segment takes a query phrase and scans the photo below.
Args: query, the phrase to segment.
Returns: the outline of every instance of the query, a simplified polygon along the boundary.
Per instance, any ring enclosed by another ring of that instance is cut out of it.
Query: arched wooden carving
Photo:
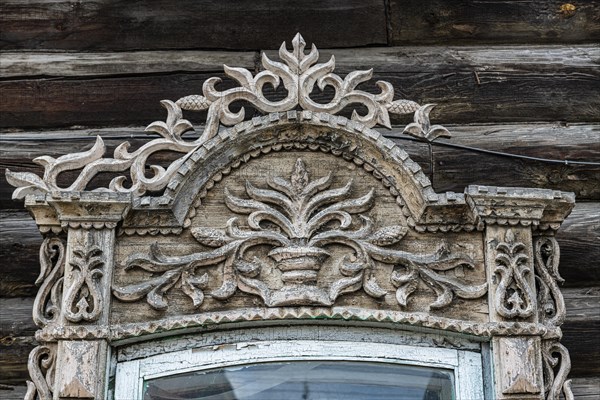
[[[40,344],[31,354],[29,364],[32,381],[27,398],[104,398],[108,350],[117,343],[232,322],[325,319],[383,322],[472,335],[492,342],[496,399],[557,399],[561,393],[571,399],[568,352],[559,342],[566,309],[557,283],[563,282],[558,272],[559,249],[553,235],[574,205],[574,195],[553,190],[470,186],[462,193],[435,193],[427,177],[403,149],[370,128],[377,124],[389,127],[389,114],[414,113],[414,120],[403,132],[427,141],[451,134],[443,127],[429,123],[430,103],[422,106],[410,100],[395,100],[392,85],[378,81],[379,95],[357,89],[357,85],[371,78],[371,71],[355,71],[342,78],[334,73],[334,59],[320,64],[315,46],[306,54],[302,37],[295,36],[291,52],[282,44],[279,62],[263,56],[263,71],[255,75],[245,69],[225,67],[225,73],[241,86],[223,91],[216,90],[217,78],[206,80],[202,95],[187,96],[175,102],[162,101],[169,114],[166,121],[149,124],[147,131],[160,135],[133,152],[125,142],[107,159],[101,137],[88,152],[34,159],[45,168],[45,174],[7,172],[8,181],[16,187],[14,198],[22,198],[46,237],[40,252],[41,271],[34,313]],[[181,110],[207,111],[207,121],[197,140],[187,140],[184,134],[193,129]],[[265,115],[245,121],[244,109],[233,113],[229,105],[242,99]],[[336,92],[328,104],[316,103],[310,96],[314,89],[329,86]],[[169,165],[147,165],[152,155],[166,150],[179,154]],[[115,173],[108,187],[85,190],[98,173]],[[266,99],[262,89],[266,84],[286,88],[283,99]],[[337,114],[344,108],[360,104],[367,113],[353,113],[351,120]],[[80,171],[68,186],[59,186],[58,177],[63,171]]]

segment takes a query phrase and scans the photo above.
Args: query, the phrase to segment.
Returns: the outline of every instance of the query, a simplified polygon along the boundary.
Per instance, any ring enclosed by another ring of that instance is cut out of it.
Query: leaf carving
[[[388,246],[394,244],[398,242],[407,234],[408,228],[404,226],[396,225],[394,226],[389,226],[381,229],[373,233],[367,240],[371,243],[380,246]]]
[[[232,240],[225,232],[224,230],[202,227],[195,227],[190,230],[194,238],[200,243],[206,246],[213,247],[221,247],[228,243]]]

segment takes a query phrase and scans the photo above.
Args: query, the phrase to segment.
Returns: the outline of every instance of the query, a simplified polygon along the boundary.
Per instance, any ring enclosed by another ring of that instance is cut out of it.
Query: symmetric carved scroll
[[[543,343],[543,348],[542,352],[543,356],[545,391],[547,400],[559,400],[562,392],[566,400],[573,400],[574,396],[571,389],[571,380],[566,380],[571,368],[571,364],[569,354],[566,348],[557,341],[549,340]]]
[[[269,189],[258,188],[246,181],[246,192],[250,199],[242,199],[225,190],[225,201],[228,208],[236,213],[248,215],[246,222],[250,229],[240,229],[237,217],[229,219],[225,230],[195,227],[190,230],[200,243],[215,250],[177,257],[166,257],[155,244],[149,254],[135,254],[128,260],[126,268],[138,268],[163,275],[143,283],[113,288],[114,296],[125,301],[134,301],[146,296],[148,303],[156,309],[165,309],[168,305],[163,295],[177,283],[193,301],[195,306],[200,306],[204,298],[202,289],[208,281],[208,274],[197,275],[196,268],[223,263],[223,285],[210,295],[223,300],[232,296],[237,289],[261,297],[267,306],[304,305],[333,305],[338,296],[361,289],[374,298],[384,297],[386,293],[372,277],[375,261],[407,269],[408,274],[403,275],[397,270],[390,279],[399,287],[397,297],[401,306],[405,306],[420,278],[437,293],[437,298],[431,305],[434,309],[449,305],[455,295],[464,298],[479,298],[487,292],[487,284],[468,286],[434,271],[446,271],[461,266],[472,268],[474,262],[466,255],[451,256],[441,251],[428,256],[384,248],[400,241],[408,231],[405,226],[390,226],[374,231],[372,219],[362,214],[373,206],[374,188],[358,198],[350,198],[352,180],[340,188],[331,189],[332,174],[312,181],[302,160],[298,158],[289,181],[278,177],[268,180]],[[326,247],[336,244],[349,248],[353,253],[343,256],[337,263],[341,277],[327,287],[317,284],[317,275],[325,260],[331,256]],[[259,276],[266,261],[255,256],[250,259],[249,250],[261,245],[271,246],[267,256],[273,260],[281,274],[282,288],[272,290]],[[357,222],[362,226],[354,228]]]
[[[64,312],[66,318],[71,322],[88,321],[94,321],[98,319],[102,310],[102,306],[103,300],[102,296],[101,279],[103,275],[102,267],[104,266],[104,262],[102,258],[103,251],[97,246],[92,246],[89,248],[80,247],[73,250],[73,259],[69,262],[73,270],[73,280],[70,286],[66,291],[65,296],[65,302],[66,306]]]
[[[495,258],[496,266],[494,273],[500,275],[500,281],[495,293],[495,304],[496,310],[502,317],[509,318],[526,318],[532,315],[535,307],[535,295],[531,286],[527,280],[527,276],[532,272],[528,266],[529,257],[526,253],[526,244],[516,240],[513,229],[507,229],[504,241],[497,244],[496,249],[497,253]]]
[[[25,396],[25,400],[51,400],[53,390],[55,375],[56,353],[56,344],[39,345],[30,352],[28,363],[28,370],[32,381],[27,381],[27,391]]]
[[[37,285],[41,285],[36,297],[33,309],[33,319],[36,324],[41,327],[56,321],[59,316],[62,297],[62,291],[65,260],[65,244],[63,240],[55,237],[51,237],[44,240],[40,249],[40,264],[41,270],[36,282]]]
[[[394,90],[390,83],[382,81],[376,82],[382,92],[375,95],[355,88],[361,83],[369,80],[372,76],[372,70],[350,72],[344,79],[333,72],[335,65],[334,56],[327,63],[317,63],[319,54],[314,44],[308,54],[304,53],[305,42],[299,34],[292,40],[293,50],[288,52],[284,41],[278,53],[282,62],[272,61],[263,52],[262,59],[264,70],[255,76],[247,69],[224,66],[224,73],[242,86],[218,92],[214,85],[220,82],[220,78],[210,78],[203,84],[203,95],[193,95],[184,97],[175,102],[164,100],[160,103],[168,110],[168,120],[153,122],[145,130],[160,135],[133,152],[129,152],[129,142],[124,142],[116,148],[112,158],[103,158],[106,151],[103,141],[98,136],[94,146],[88,151],[70,154],[55,158],[48,156],[39,157],[32,160],[45,168],[43,179],[32,173],[11,172],[7,170],[7,179],[10,184],[17,187],[12,198],[22,198],[28,194],[43,193],[60,190],[69,191],[83,191],[96,175],[103,172],[122,172],[129,171],[129,175],[117,175],[103,191],[128,192],[140,197],[148,191],[156,192],[164,189],[177,170],[192,152],[217,134],[220,125],[231,126],[244,120],[245,112],[243,108],[238,112],[231,111],[230,104],[242,100],[251,103],[255,109],[267,113],[291,111],[299,107],[305,110],[335,114],[352,105],[364,106],[368,112],[364,115],[353,112],[352,119],[360,122],[369,127],[378,124],[390,128],[389,114],[414,114],[414,122],[406,126],[405,133],[430,142],[441,136],[450,137],[449,132],[440,125],[431,126],[428,116],[434,104],[421,105],[409,100],[393,100]],[[196,140],[186,140],[181,136],[194,128],[191,123],[183,117],[182,110],[207,110],[207,120],[204,130]],[[148,177],[146,165],[151,155],[165,151],[184,154],[165,168],[159,165],[151,165],[152,174]],[[335,92],[333,99],[327,104],[316,103],[311,97],[315,84],[321,91],[330,86]],[[277,88],[282,84],[288,95],[283,100],[271,101],[264,96],[263,88],[268,85]],[[63,171],[81,170],[77,178],[67,187],[58,186],[58,177]]]

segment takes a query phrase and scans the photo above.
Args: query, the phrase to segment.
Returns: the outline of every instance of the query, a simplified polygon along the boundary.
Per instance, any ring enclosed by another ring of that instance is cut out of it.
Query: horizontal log
[[[464,0],[452,1],[426,0],[391,0],[389,8],[390,12],[390,39],[393,44],[436,43],[457,43],[464,44],[479,43],[571,43],[600,40],[600,4],[593,0],[586,0],[570,3],[556,0],[524,1],[499,0],[495,1],[468,1]]]
[[[575,378],[600,375],[600,347],[597,333],[600,323],[600,287],[586,289],[576,288],[567,288],[563,290],[568,316],[563,329],[564,333],[563,344],[569,349],[572,361],[571,378]],[[5,350],[0,365],[0,384],[11,385],[22,384],[27,377],[26,363],[28,352],[35,344],[32,336],[36,329],[31,318],[31,310],[33,306],[33,298],[0,298],[0,308],[9,311],[0,315],[0,350]],[[9,375],[3,375],[1,371],[10,371]]]
[[[290,40],[299,30],[308,41],[318,37],[321,47],[350,47],[379,44],[387,44],[387,31],[385,9],[385,2],[381,0],[310,0],[294,3],[273,0],[251,1],[186,0],[175,3],[164,0],[142,3],[119,0],[103,0],[75,3],[66,0],[42,1],[5,0],[0,8],[0,23],[3,27],[0,37],[0,49],[32,49],[101,50],[114,51],[152,49],[221,49],[248,50],[264,48],[277,48],[283,40]]]
[[[35,339],[30,336],[25,337],[12,337],[8,338],[0,337],[0,353],[2,356],[0,360],[0,385],[24,385],[25,381],[30,378],[27,369],[27,364],[28,356],[31,351],[36,345]],[[0,398],[3,398],[3,392],[0,390]]]
[[[600,280],[600,270],[599,266],[600,254],[600,203],[579,203],[565,221],[558,232],[556,238],[560,246],[561,256],[561,263],[560,272],[565,281],[565,286],[590,286],[597,285]]]
[[[468,126],[452,127],[453,138],[447,140],[443,139],[434,142],[432,159],[433,177],[433,187],[437,192],[454,191],[462,192],[464,187],[474,184],[498,186],[529,187],[543,188],[574,192],[578,201],[587,200],[600,200],[600,125],[541,125],[510,125]],[[465,148],[448,147],[455,145],[522,156],[514,157],[483,152]],[[554,160],[555,162],[540,161],[531,158],[540,158]],[[592,164],[577,164],[578,161],[594,163]],[[464,168],[469,165],[477,168]]]
[[[563,160],[568,160],[568,165],[488,154],[466,149],[449,148],[443,145],[433,145],[431,157],[427,145],[413,140],[407,135],[402,135],[400,127],[393,130],[379,129],[381,133],[393,139],[408,152],[412,159],[419,163],[432,182],[437,192],[448,191],[462,192],[468,184],[482,184],[547,188],[574,191],[578,201],[600,199],[600,165],[575,165],[573,161],[593,161],[600,164],[600,125],[507,124],[503,125],[484,125],[448,126],[453,135],[452,139],[438,142],[470,146],[524,156]],[[90,149],[97,135],[102,135],[108,148],[107,155],[111,154],[114,147],[125,141],[130,141],[133,150],[152,137],[143,133],[143,127],[128,127],[61,131],[32,132],[6,133],[0,139],[0,208],[22,208],[22,202],[11,201],[11,195],[14,189],[5,181],[4,174],[5,167],[15,171],[30,171],[43,175],[42,167],[32,162],[34,158],[44,155],[56,157],[66,154]],[[98,182],[106,184],[110,177],[106,175]],[[158,161],[165,161],[167,156],[160,153]],[[65,173],[65,183],[67,178],[73,179],[73,173]],[[465,165],[477,165],[479,168],[465,168]],[[432,174],[431,159],[435,162]]]
[[[59,52],[4,52],[0,60],[0,77],[13,79],[20,78],[43,77],[71,77],[119,75],[152,74],[169,73],[174,71],[185,72],[222,72],[224,64],[253,70],[258,56],[258,52],[193,51],[140,51],[138,52],[79,53]]]
[[[438,123],[530,122],[543,121],[590,122],[600,120],[600,69],[598,65],[600,50],[597,46],[584,45],[571,48],[556,46],[512,46],[452,48],[433,47],[371,48],[333,51],[338,61],[338,70],[342,75],[354,69],[374,68],[373,81],[361,88],[376,93],[380,90],[373,82],[380,80],[389,81],[397,89],[396,97],[408,98],[423,103],[439,103],[431,117]],[[177,62],[181,52],[164,53],[164,66],[145,52],[106,56],[111,65],[102,65],[98,58],[82,54],[80,61],[76,56],[60,54],[39,56],[34,54],[22,55],[18,58],[13,54],[3,69],[13,78],[0,80],[0,88],[6,100],[0,103],[0,128],[43,128],[79,125],[94,126],[145,124],[161,117],[159,101],[200,93],[202,84],[209,76],[224,76],[219,73],[210,73],[190,61],[196,52]],[[44,70],[39,57],[50,60],[57,59],[56,67],[49,68],[50,77],[35,79]],[[268,86],[264,94],[275,101],[285,95],[282,90],[274,91]],[[315,93],[315,101],[326,101],[331,94],[328,89],[323,93]],[[222,59],[232,59],[231,65],[237,65],[235,54],[221,55]],[[147,67],[131,67],[137,57],[140,66],[151,57]],[[210,52],[209,66],[219,58]],[[235,83],[228,80],[221,88],[232,87]],[[323,52],[322,61],[327,59],[331,52]],[[392,119],[397,123],[406,119]]]

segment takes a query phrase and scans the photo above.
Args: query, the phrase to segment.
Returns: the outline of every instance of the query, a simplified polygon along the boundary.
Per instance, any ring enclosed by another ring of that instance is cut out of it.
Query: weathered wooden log
[[[597,17],[600,13],[600,6],[597,1],[587,0],[570,3],[562,1],[551,0],[528,2],[519,2],[504,0],[490,2],[422,0],[390,0],[390,39],[393,44],[434,43],[459,43],[463,44],[488,42],[493,43],[561,43],[595,41],[600,40],[600,22]]]
[[[104,0],[74,4],[69,1],[33,1],[12,0],[3,2],[0,11],[0,23],[3,27],[0,39],[0,49],[46,49],[89,50],[186,49],[202,48],[243,50],[278,47],[282,38],[291,38],[299,30],[308,39],[318,38],[322,47],[351,47],[387,43],[387,34],[385,2],[378,0],[334,0],[325,2],[314,0],[292,3],[271,0],[250,2],[244,1],[224,2],[212,0],[171,2],[162,0],[149,3],[134,3],[118,0]]]
[[[387,80],[397,88],[397,97],[404,97],[423,103],[439,103],[431,115],[434,121],[446,123],[511,122],[553,121],[588,122],[600,120],[600,70],[597,63],[600,50],[590,45],[567,48],[556,46],[530,47],[502,46],[492,49],[480,47],[458,48],[372,48],[334,51],[341,74],[360,67],[374,68],[374,80]],[[26,56],[21,55],[18,62],[14,55],[6,68],[12,78],[0,82],[5,101],[0,104],[0,128],[43,128],[79,125],[98,126],[148,123],[160,115],[159,101],[166,98],[174,100],[186,95],[200,93],[202,83],[210,76],[224,76],[217,73],[208,73],[204,67],[190,67],[189,59],[171,64],[171,60],[178,59],[180,51],[164,56],[165,64],[172,65],[171,73],[154,61],[138,75],[127,72],[132,58],[139,57],[139,66],[149,57],[145,52],[125,54],[121,59],[110,57],[116,65],[104,66],[84,55],[82,61],[64,61],[64,54],[55,55],[65,73],[50,67],[51,78],[34,78],[43,68],[29,66]],[[271,99],[281,98],[285,93],[267,88],[264,93]],[[329,95],[327,91],[315,94],[316,101],[325,101]],[[380,89],[371,83],[365,85],[364,90],[378,93]],[[222,87],[232,87],[234,83],[227,80]],[[328,52],[323,52],[322,60],[328,59]],[[81,71],[84,76],[74,75],[73,71]],[[220,59],[211,52],[211,59]],[[53,57],[47,55],[50,65]]]
[[[600,125],[529,124],[525,125],[506,124],[502,125],[486,125],[448,126],[453,135],[451,140],[438,140],[453,145],[462,145],[532,157],[540,157],[567,161],[571,164],[541,162],[528,159],[499,156],[466,149],[455,148],[434,144],[430,157],[428,145],[413,140],[409,136],[401,134],[401,127],[393,130],[380,129],[381,133],[393,139],[405,149],[431,179],[436,190],[462,192],[468,184],[483,184],[548,188],[574,191],[578,201],[600,199],[600,165],[574,165],[572,161],[594,161],[599,164],[600,144]],[[109,128],[67,131],[7,133],[0,140],[0,208],[22,208],[22,203],[10,200],[13,188],[7,184],[4,175],[5,168],[17,171],[29,170],[42,175],[43,169],[30,160],[43,155],[56,157],[69,153],[87,150],[93,145],[96,135],[102,135],[109,150],[107,156],[111,155],[115,146],[127,140],[131,143],[133,149],[147,141],[151,137],[143,133],[143,127],[131,128]],[[105,176],[96,182],[106,184],[110,177]],[[157,161],[165,160],[169,155],[159,154]],[[73,177],[73,173],[65,173],[65,182]],[[466,165],[477,165],[477,168],[465,168]],[[430,164],[433,159],[434,163],[433,171]]]
[[[588,200],[600,200],[600,126],[572,126],[556,124],[552,125],[462,126],[452,129],[453,137],[448,140],[438,140],[439,144],[434,143],[432,160],[433,176],[432,183],[437,192],[460,191],[468,185],[475,184],[498,186],[535,187],[575,192],[577,201]],[[527,157],[551,159],[556,162],[546,162],[533,159],[497,155],[460,148],[444,146],[444,143],[506,153]],[[594,164],[577,164],[572,161],[594,162]],[[474,168],[465,168],[468,164]]]

